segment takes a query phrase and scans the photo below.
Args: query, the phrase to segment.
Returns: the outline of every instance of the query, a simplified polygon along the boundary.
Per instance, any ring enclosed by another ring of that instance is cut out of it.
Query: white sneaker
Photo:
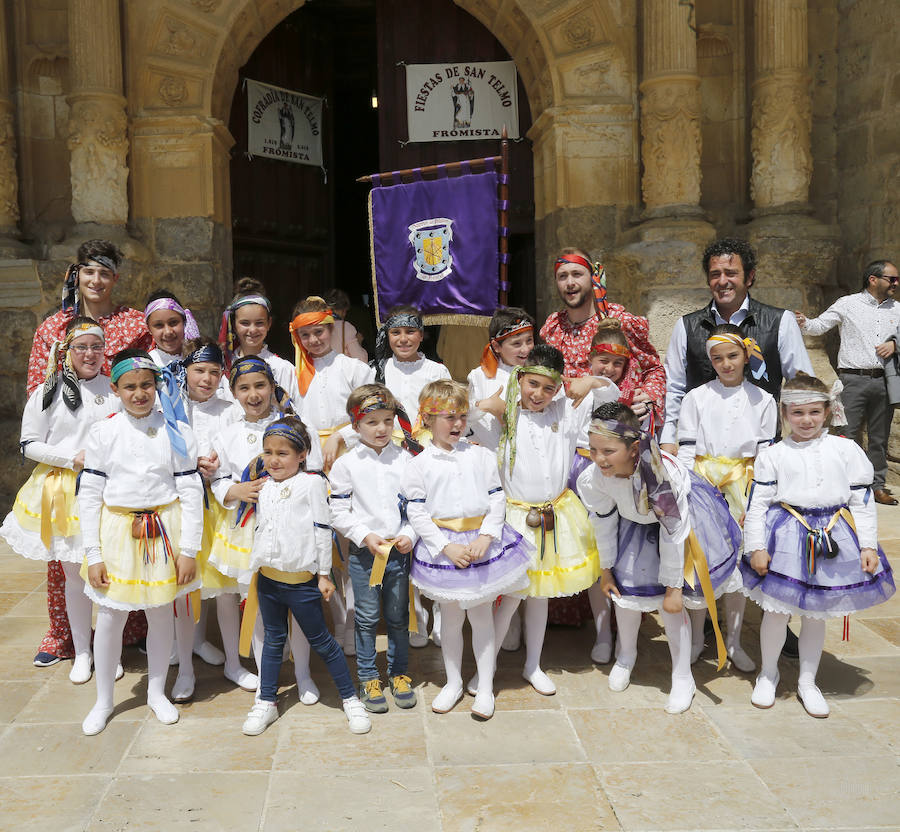
[[[738,671],[748,673],[754,671],[756,667],[755,663],[743,649],[739,643],[737,646],[727,647],[727,653],[728,657],[734,666]]]
[[[363,734],[368,733],[371,729],[371,722],[364,706],[357,696],[351,698],[343,701],[343,709],[348,720],[350,731],[355,734]]]
[[[445,685],[433,700],[431,707],[433,712],[440,714],[448,713],[461,700],[463,693],[461,688]]]
[[[262,734],[268,726],[278,719],[279,715],[276,703],[261,701],[256,701],[249,712],[247,717],[242,727],[242,733],[248,736],[256,736]]]
[[[115,680],[118,681],[124,677],[124,669],[120,662],[117,666],[116,671]]]
[[[77,685],[84,684],[90,680],[92,673],[92,657],[90,652],[76,655],[69,676],[71,682]]]
[[[220,666],[224,664],[226,658],[224,652],[208,641],[204,641],[198,646],[194,646],[193,653],[199,657],[206,663],[213,666]]]
[[[539,667],[529,674],[523,670],[523,676],[539,694],[546,696],[550,696],[555,694],[557,689],[555,685],[545,673]]]
[[[160,723],[168,725],[177,723],[180,717],[180,713],[173,703],[163,697],[150,703],[148,700],[148,705]]]
[[[751,697],[751,704],[758,708],[765,709],[771,708],[774,705],[777,685],[781,675],[776,673],[774,681],[760,674],[757,678]]]
[[[665,712],[671,714],[677,714],[685,712],[691,707],[692,701],[696,691],[695,683],[692,677],[673,679],[672,686],[665,708]]]
[[[521,645],[521,635],[522,631],[520,614],[517,609],[513,614],[506,634],[501,644],[501,649],[505,651],[513,652],[518,650]]]
[[[423,635],[418,632],[409,633],[409,646],[413,648],[423,648],[428,645],[429,639],[427,635]]]
[[[474,702],[471,708],[472,714],[484,720],[490,719],[494,715],[495,699],[492,691],[476,694]]]
[[[590,655],[591,661],[597,664],[604,665],[610,662],[612,658],[612,644],[604,641],[596,641],[592,649]]]
[[[186,702],[193,698],[195,686],[195,677],[193,672],[186,674],[178,673],[172,689],[172,700],[175,702]]]
[[[828,718],[830,709],[819,688],[813,684],[805,684],[798,687],[798,696],[808,714],[816,718]]]
[[[92,736],[98,734],[104,730],[112,713],[113,708],[102,708],[95,705],[84,720],[82,724],[83,733],[88,736]]]
[[[226,666],[224,672],[225,677],[244,690],[251,692],[256,692],[258,685],[258,676],[247,670],[240,664],[236,670],[231,670]]]
[[[608,679],[608,686],[611,691],[617,692],[621,692],[627,689],[630,683],[630,678],[632,671],[632,667],[623,665],[617,661],[611,670]]]
[[[304,705],[310,706],[315,704],[319,701],[320,695],[319,690],[313,680],[309,677],[296,677],[299,701]]]

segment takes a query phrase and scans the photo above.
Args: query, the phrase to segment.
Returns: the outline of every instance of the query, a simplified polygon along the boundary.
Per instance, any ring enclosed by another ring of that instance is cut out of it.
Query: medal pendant
[[[559,424],[560,423],[556,422],[551,425],[551,430],[552,432],[557,433],[559,429]]]
[[[104,400],[103,396],[99,395],[99,394],[95,396],[94,401],[97,405],[103,404]]]
[[[280,491],[279,496],[280,499],[284,500],[290,497],[291,491],[290,487],[286,486]]]
[[[252,433],[247,435],[247,438],[248,444],[255,444],[257,440],[256,434],[252,434]]]
[[[147,433],[148,437],[153,438],[157,435],[158,430],[154,427],[150,427],[149,429],[148,427]]]

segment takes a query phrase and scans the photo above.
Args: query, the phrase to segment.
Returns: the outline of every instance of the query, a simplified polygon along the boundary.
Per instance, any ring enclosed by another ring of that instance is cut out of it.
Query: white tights
[[[90,656],[91,648],[91,634],[92,600],[85,594],[83,581],[80,575],[81,564],[60,562],[65,576],[65,591],[66,609],[73,640],[76,657],[86,654]]]
[[[545,636],[548,614],[548,598],[529,597],[525,600],[524,627],[524,638],[526,650],[524,673],[528,676],[540,669],[541,654]],[[501,601],[494,615],[494,622],[496,645],[498,651],[508,629],[510,621],[520,603],[520,599],[512,596],[502,596]]]
[[[723,594],[726,624],[725,644],[728,649],[741,648],[741,630],[747,598],[740,592]],[[701,653],[704,642],[704,629],[707,612],[706,607],[690,611],[692,634],[692,647],[696,654]]]
[[[800,670],[798,681],[798,688],[814,685],[824,645],[826,626],[825,620],[801,616],[801,628],[798,638]],[[785,642],[787,626],[790,618],[788,614],[765,611],[760,626],[761,674],[773,682],[778,677],[778,660]]]
[[[457,602],[441,601],[441,646],[447,679],[446,686],[455,690],[462,690],[463,625],[467,615],[470,623],[472,634],[472,644],[478,676],[478,693],[492,693],[496,659],[495,634],[491,601],[463,610]]]
[[[612,645],[612,637],[611,623],[612,619],[611,602],[604,594],[600,587],[599,580],[587,590],[596,630],[596,644]]]
[[[663,621],[672,662],[672,680],[692,678],[690,666],[691,631],[689,618],[686,611],[678,613],[670,613],[660,610],[660,614]],[[615,611],[618,629],[618,636],[616,652],[616,660],[619,665],[632,668],[637,660],[637,642],[642,614],[639,610],[626,609],[617,605]]]

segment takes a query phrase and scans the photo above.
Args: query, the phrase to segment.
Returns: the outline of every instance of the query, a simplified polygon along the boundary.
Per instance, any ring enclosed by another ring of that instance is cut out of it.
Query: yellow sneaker
[[[410,677],[406,675],[398,675],[390,678],[391,690],[395,703],[398,707],[406,709],[413,708],[417,703],[417,699],[416,694],[412,687],[412,681]]]
[[[360,692],[360,699],[367,711],[374,713],[384,713],[388,711],[388,705],[387,700],[382,690],[382,682],[378,679],[371,679],[361,685]]]

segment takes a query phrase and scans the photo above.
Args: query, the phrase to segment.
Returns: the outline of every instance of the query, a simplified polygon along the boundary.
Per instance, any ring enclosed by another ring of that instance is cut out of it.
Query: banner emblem
[[[453,262],[450,247],[453,237],[452,228],[453,220],[448,218],[433,218],[414,223],[408,226],[410,232],[409,239],[415,250],[414,268],[418,279],[429,282],[439,281],[451,274]]]

